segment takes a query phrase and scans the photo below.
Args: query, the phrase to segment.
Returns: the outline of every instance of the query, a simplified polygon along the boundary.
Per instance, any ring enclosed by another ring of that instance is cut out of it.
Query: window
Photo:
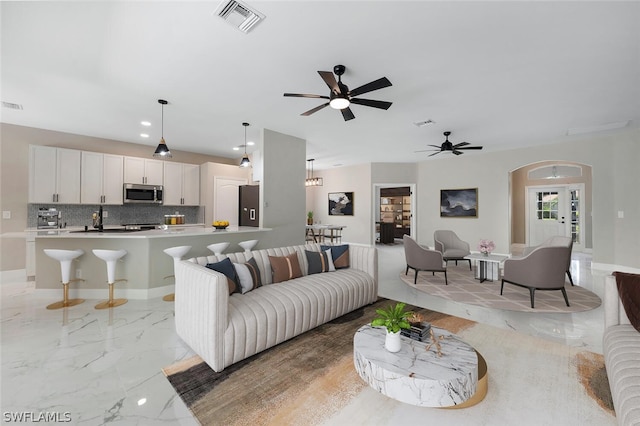
[[[536,193],[537,209],[537,218],[540,220],[558,220],[558,192],[547,192],[541,191]]]
[[[570,191],[571,199],[570,203],[571,213],[571,235],[574,243],[578,244],[582,243],[580,241],[580,192],[577,188]]]

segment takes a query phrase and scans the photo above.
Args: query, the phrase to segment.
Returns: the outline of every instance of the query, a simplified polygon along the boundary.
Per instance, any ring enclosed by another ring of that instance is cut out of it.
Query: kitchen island
[[[109,232],[113,229],[106,228],[104,232],[98,232],[91,229],[85,232],[81,229],[42,230],[37,232],[35,238],[36,272],[36,289],[49,290],[58,294],[61,290],[59,263],[44,254],[43,249],[82,249],[86,253],[73,262],[72,275],[85,280],[70,285],[70,296],[91,299],[104,299],[107,294],[106,264],[92,253],[92,249],[105,249],[110,250],[125,249],[128,253],[116,265],[116,279],[124,279],[128,281],[115,284],[115,291],[118,296],[133,299],[145,299],[159,297],[173,292],[174,279],[166,277],[173,275],[173,259],[162,251],[167,248],[177,246],[193,246],[184,258],[213,255],[206,246],[219,242],[230,242],[230,247],[224,252],[234,252],[244,250],[237,244],[242,241],[255,239],[260,241],[271,229],[265,228],[231,226],[224,230],[218,230],[212,227],[198,226],[171,226],[166,229],[159,229],[131,232]],[[261,249],[259,242],[255,249]]]

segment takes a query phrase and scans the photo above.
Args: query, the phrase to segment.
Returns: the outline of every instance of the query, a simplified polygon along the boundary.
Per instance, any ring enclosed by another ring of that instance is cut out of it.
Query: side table
[[[475,278],[480,280],[481,283],[487,280],[492,281],[498,281],[500,278],[499,265],[510,257],[506,256],[489,254],[490,255],[484,255],[480,253],[473,253],[464,257],[465,259],[476,260],[478,264],[476,269]]]

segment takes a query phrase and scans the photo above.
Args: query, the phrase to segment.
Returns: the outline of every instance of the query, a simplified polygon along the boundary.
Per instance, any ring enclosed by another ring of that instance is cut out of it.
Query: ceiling
[[[164,136],[170,149],[236,158],[242,155],[231,149],[244,143],[244,121],[249,122],[248,140],[259,140],[262,127],[307,139],[307,156],[315,158],[315,169],[371,162],[413,162],[427,159],[429,153],[414,153],[444,141],[443,131],[452,130],[451,141],[485,146],[484,151],[468,151],[465,155],[573,140],[567,130],[601,131],[612,123],[630,122],[624,130],[640,126],[640,2],[566,2],[294,1],[253,1],[246,2],[267,17],[246,35],[214,13],[220,2],[207,2],[0,2],[2,25],[1,101],[23,105],[23,110],[0,109],[2,122],[149,145],[152,152],[161,137],[159,98],[170,101],[164,108]],[[348,67],[342,79],[351,89],[386,75],[393,85],[362,97],[394,102],[388,111],[353,104],[355,119],[345,123],[339,111],[326,108],[306,118],[299,114],[325,102],[319,99],[285,98],[283,92],[329,95],[329,90],[316,71],[331,71],[337,63]],[[413,123],[434,120],[433,125],[418,127]],[[146,129],[140,123],[143,119],[153,123]]]

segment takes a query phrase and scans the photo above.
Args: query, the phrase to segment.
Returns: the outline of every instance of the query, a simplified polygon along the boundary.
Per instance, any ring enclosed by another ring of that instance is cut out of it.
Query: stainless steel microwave
[[[138,203],[163,204],[163,185],[149,185],[125,183],[123,189],[123,197],[124,203]]]

